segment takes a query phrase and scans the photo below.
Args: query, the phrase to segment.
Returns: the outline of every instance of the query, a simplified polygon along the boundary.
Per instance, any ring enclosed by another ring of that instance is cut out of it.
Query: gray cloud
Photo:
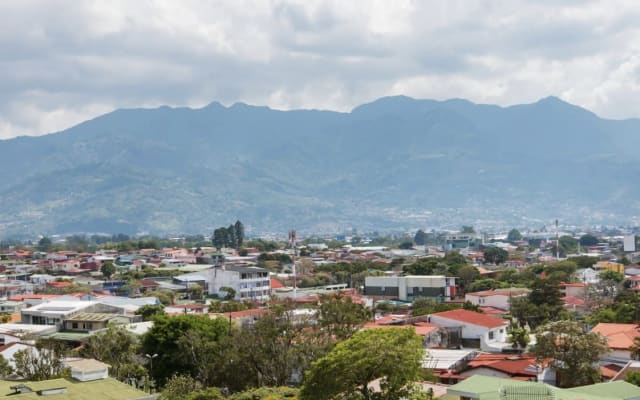
[[[438,99],[461,97],[474,101],[507,105],[555,95],[611,118],[640,117],[636,105],[640,103],[640,40],[640,6],[634,1],[485,1],[453,0],[445,2],[415,1],[206,1],[202,0],[133,2],[124,0],[105,2],[67,0],[39,1],[0,1],[0,138],[53,132],[116,108],[168,105],[202,106],[216,100],[226,104],[242,101],[280,108],[320,108],[346,110],[377,97],[396,94]]]

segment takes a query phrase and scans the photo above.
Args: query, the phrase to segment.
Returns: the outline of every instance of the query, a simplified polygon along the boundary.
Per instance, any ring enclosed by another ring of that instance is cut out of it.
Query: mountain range
[[[200,109],[161,107],[153,109],[119,109],[60,132],[34,137],[21,137],[0,141],[0,235],[88,232],[173,234],[210,232],[214,228],[242,220],[251,232],[285,232],[290,227],[309,232],[337,232],[353,226],[365,230],[442,227],[463,223],[487,226],[530,226],[557,218],[584,224],[635,224],[640,213],[640,120],[608,120],[552,96],[534,103],[505,107],[477,104],[461,99],[434,101],[399,96],[382,98],[346,113],[311,110],[282,111],[239,103],[226,107],[216,102]]]

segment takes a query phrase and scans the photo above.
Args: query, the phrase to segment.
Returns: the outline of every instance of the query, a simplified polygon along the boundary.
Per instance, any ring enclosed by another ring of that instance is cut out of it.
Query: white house
[[[593,332],[598,333],[606,338],[610,352],[603,356],[604,360],[615,362],[628,362],[631,358],[631,353],[629,349],[633,344],[635,338],[640,336],[640,327],[636,324],[614,323],[599,323],[590,331]]]
[[[72,378],[82,382],[104,379],[108,378],[108,373],[109,365],[93,359],[74,358],[76,359],[67,359],[63,361],[65,366],[70,369]]]
[[[447,328],[457,327],[461,328],[463,347],[478,348],[488,352],[501,352],[503,348],[509,347],[512,345],[506,342],[507,338],[507,333],[508,321],[493,316],[462,309],[458,309],[432,314],[429,317],[429,322]]]
[[[17,341],[13,341],[0,347],[0,354],[8,363],[12,368],[15,368],[15,354],[19,351],[29,349],[33,351],[38,352],[33,345]]]
[[[467,293],[465,296],[465,300],[475,305],[483,307],[492,307],[504,310],[510,310],[510,302],[512,298],[527,296],[530,291],[529,289],[517,288],[509,288],[507,289],[499,289]]]
[[[456,293],[456,278],[438,275],[424,276],[419,276],[398,276],[366,277],[364,294],[368,296],[379,296],[396,298],[402,301],[411,301],[420,297],[424,297],[438,299],[450,299],[455,297]]]
[[[263,268],[239,266],[223,266],[211,268],[203,272],[207,278],[207,287],[209,295],[217,295],[224,297],[227,293],[220,288],[229,287],[235,291],[235,300],[246,300],[265,301],[269,300],[271,291],[271,284],[268,270]]]

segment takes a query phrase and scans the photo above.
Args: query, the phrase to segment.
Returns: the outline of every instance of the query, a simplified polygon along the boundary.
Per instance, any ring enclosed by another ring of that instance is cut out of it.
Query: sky
[[[106,1],[60,0],[2,0],[0,8],[0,138],[55,132],[118,108],[169,106],[201,107],[216,100],[228,106],[238,101],[281,109],[308,108],[349,111],[356,106],[384,96],[397,95],[434,99],[465,98],[475,102],[507,105],[532,102],[552,94],[608,118],[640,118],[640,1],[549,0],[531,1],[506,0],[370,1],[286,1],[112,0]]]

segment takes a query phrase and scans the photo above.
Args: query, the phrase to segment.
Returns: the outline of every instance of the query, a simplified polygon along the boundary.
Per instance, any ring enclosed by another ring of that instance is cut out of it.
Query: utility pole
[[[558,231],[558,220],[556,217],[556,260],[559,260],[560,258],[560,234]]]

